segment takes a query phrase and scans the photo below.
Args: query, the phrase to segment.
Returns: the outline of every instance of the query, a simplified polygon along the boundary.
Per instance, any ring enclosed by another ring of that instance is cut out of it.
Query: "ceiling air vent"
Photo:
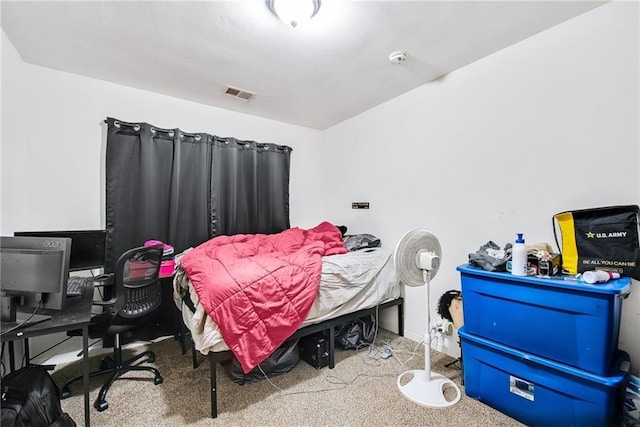
[[[256,94],[252,92],[236,88],[229,86],[227,86],[225,93],[232,96],[245,100],[251,100]]]

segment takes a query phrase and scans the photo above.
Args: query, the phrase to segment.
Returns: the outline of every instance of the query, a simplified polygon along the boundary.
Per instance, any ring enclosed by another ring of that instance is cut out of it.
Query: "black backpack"
[[[59,389],[45,368],[31,365],[12,372],[2,378],[1,389],[1,427],[42,426],[76,426],[75,422],[61,409]]]

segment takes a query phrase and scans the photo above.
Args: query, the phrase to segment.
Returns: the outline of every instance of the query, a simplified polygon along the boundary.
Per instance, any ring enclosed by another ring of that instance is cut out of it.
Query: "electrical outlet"
[[[451,323],[449,322],[444,321],[442,322],[438,322],[434,325],[432,329],[435,330],[436,333],[448,336],[452,335],[453,331],[453,327]]]

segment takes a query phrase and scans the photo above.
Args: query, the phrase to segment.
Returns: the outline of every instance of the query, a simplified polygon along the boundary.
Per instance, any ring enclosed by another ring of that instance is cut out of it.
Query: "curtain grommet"
[[[127,126],[132,127],[135,132],[140,131],[141,127],[139,124],[129,123],[123,122],[117,121],[119,120],[114,120],[114,126],[119,129],[123,127],[123,126]]]

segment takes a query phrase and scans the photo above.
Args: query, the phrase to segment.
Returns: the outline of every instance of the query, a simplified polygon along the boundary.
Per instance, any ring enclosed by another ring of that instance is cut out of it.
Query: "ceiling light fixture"
[[[286,24],[294,28],[315,16],[319,9],[321,4],[321,0],[266,0],[266,3],[270,11]]]

